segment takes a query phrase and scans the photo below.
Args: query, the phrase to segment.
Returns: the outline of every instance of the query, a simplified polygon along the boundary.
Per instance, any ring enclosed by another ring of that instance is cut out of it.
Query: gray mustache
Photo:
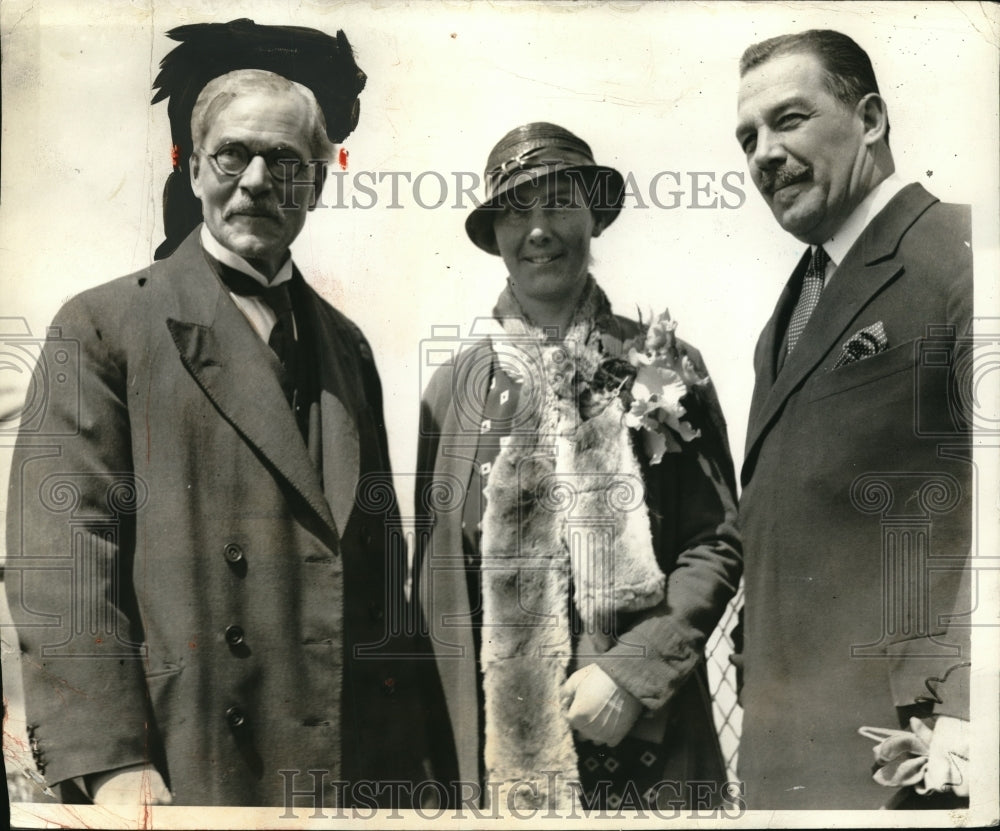
[[[763,171],[761,175],[761,189],[769,195],[781,188],[808,179],[809,168],[804,166],[795,166],[791,167],[786,165],[773,172]]]
[[[227,211],[226,218],[230,218],[234,215],[239,214],[263,217],[277,220],[281,220],[281,213],[276,205],[256,203],[249,202],[234,206]]]

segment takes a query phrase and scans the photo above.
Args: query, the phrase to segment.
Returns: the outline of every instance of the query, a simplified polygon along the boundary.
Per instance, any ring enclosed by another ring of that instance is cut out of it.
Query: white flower
[[[681,359],[680,369],[680,373],[684,383],[690,388],[696,386],[705,386],[708,382],[708,377],[702,377],[697,371],[693,363],[688,355],[684,354]]]
[[[679,401],[687,392],[687,387],[679,374],[671,369],[666,368],[654,363],[639,365],[632,389],[633,398],[654,403],[658,406],[679,406]]]
[[[670,319],[669,310],[665,310],[650,326],[646,335],[645,349],[649,352],[655,352],[668,349],[673,346],[675,337],[674,332],[677,327],[677,322]]]
[[[656,464],[661,460],[663,453],[680,451],[680,446],[667,427],[674,431],[685,441],[690,441],[700,436],[700,432],[683,420],[687,413],[680,400],[688,393],[688,387],[682,374],[663,365],[659,359],[632,349],[628,360],[638,368],[631,390],[633,399],[629,410],[623,417],[627,427],[647,430],[646,442],[651,464]],[[681,371],[699,381],[691,363],[685,356],[686,365],[682,362]]]

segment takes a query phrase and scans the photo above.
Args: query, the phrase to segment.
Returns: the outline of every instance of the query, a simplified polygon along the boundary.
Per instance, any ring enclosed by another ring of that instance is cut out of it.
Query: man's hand
[[[604,671],[594,664],[590,664],[572,674],[564,684],[561,693],[563,706],[568,709],[566,716],[571,727],[577,730],[582,737],[598,744],[617,745],[629,731],[643,710],[642,704],[632,695],[618,686]]]
[[[969,722],[958,718],[939,715],[929,739],[929,750],[923,785],[927,791],[952,791],[958,796],[967,797],[969,793],[968,774],[969,740]]]
[[[160,775],[153,767],[145,765],[135,765],[88,778],[94,804],[101,805],[172,805],[172,797]]]

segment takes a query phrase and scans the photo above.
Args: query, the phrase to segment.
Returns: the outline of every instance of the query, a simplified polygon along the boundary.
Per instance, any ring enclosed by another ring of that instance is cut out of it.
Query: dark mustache
[[[774,171],[761,171],[761,190],[769,195],[786,186],[807,180],[809,173],[809,167],[797,165],[792,166],[786,165]]]
[[[281,213],[277,205],[273,203],[255,202],[247,201],[249,202],[243,202],[229,208],[226,213],[227,219],[237,214],[269,218],[275,220],[281,220]]]

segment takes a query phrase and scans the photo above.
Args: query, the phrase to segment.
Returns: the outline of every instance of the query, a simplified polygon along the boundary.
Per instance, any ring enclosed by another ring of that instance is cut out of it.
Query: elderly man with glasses
[[[359,330],[304,282],[288,251],[318,201],[333,148],[357,123],[357,96],[366,82],[344,35],[238,22],[183,27],[169,34],[182,42],[162,63],[158,98],[170,97],[175,167],[165,197],[166,259],[71,299],[56,316],[34,380],[46,403],[22,427],[13,467],[8,528],[8,591],[22,646],[29,738],[39,773],[67,802],[299,806],[315,809],[396,804],[399,792],[378,783],[416,780],[421,774],[422,743],[404,637],[394,638],[402,608],[403,548],[391,540],[395,511],[379,380],[369,345]]]

